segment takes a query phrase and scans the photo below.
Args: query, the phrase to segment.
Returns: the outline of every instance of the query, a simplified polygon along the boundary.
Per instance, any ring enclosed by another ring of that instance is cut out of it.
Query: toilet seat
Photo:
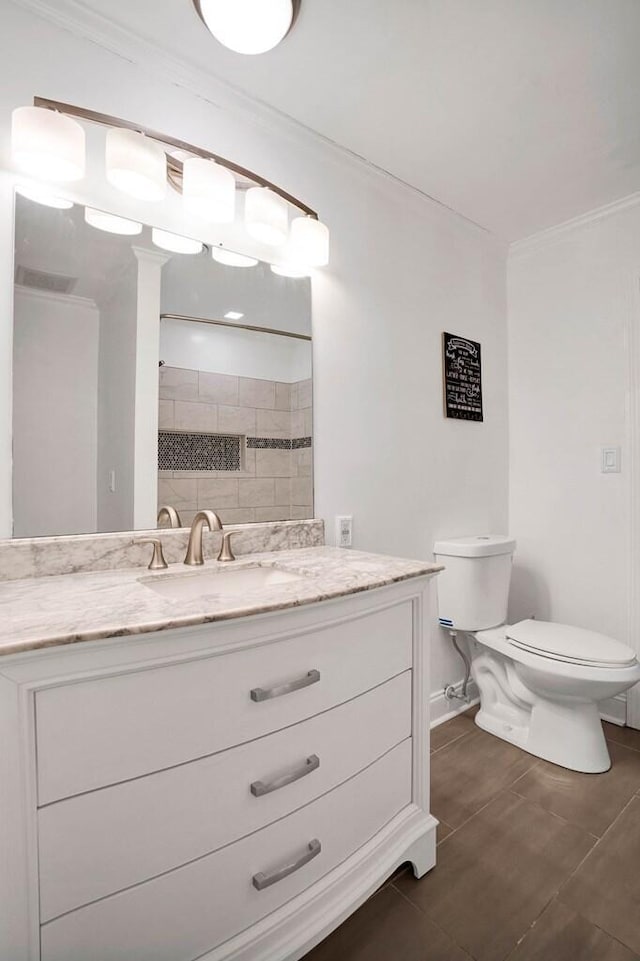
[[[529,653],[567,663],[597,668],[624,668],[636,664],[636,653],[630,648],[621,642],[602,634],[571,626],[528,619],[506,627],[505,636],[508,644]]]

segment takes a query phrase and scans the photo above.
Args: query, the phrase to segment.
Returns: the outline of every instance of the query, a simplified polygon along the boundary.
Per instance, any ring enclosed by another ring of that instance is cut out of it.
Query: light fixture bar
[[[160,313],[160,321],[165,319],[194,322],[232,328],[237,330],[242,329],[272,334],[289,338],[307,341],[312,341],[312,336],[276,329],[248,324],[241,324],[223,320],[194,316],[169,313]]]
[[[289,193],[254,172],[203,148],[150,129],[142,125],[66,103],[39,97],[34,97],[33,105],[104,126],[135,131],[155,140],[179,150],[184,150],[194,155],[215,161],[239,176],[250,180],[260,186],[266,187],[313,219],[318,219],[317,212]],[[173,157],[167,156],[169,166],[182,170],[182,164]],[[294,1],[294,20],[299,6]]]

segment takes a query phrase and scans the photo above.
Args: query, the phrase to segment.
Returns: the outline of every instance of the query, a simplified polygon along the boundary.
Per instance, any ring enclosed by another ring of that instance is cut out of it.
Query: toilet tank
[[[437,580],[439,622],[443,627],[467,631],[484,630],[505,623],[513,555],[516,541],[504,535],[476,535],[436,541],[434,551],[436,562],[445,566],[445,570],[440,573]]]

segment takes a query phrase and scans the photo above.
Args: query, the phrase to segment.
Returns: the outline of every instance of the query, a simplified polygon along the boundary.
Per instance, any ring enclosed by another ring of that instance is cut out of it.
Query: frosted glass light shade
[[[171,252],[187,254],[199,254],[203,249],[203,244],[199,241],[156,228],[152,228],[152,240],[155,245],[163,249]]]
[[[291,25],[293,17],[293,7],[292,0],[200,0],[199,6],[202,17],[208,29],[219,42],[235,52],[251,55],[263,53],[275,47],[286,35]]]
[[[222,265],[243,268],[256,266],[259,260],[226,249],[213,247],[211,250],[211,255],[214,260]]]
[[[32,176],[54,182],[68,182],[82,179],[85,174],[85,133],[80,124],[63,114],[43,108],[26,106],[17,108],[12,112],[12,158],[22,171]]]
[[[273,273],[279,276],[290,278],[301,278],[308,277],[311,269],[294,263],[284,263],[282,264],[271,264],[270,268]]]
[[[253,187],[247,191],[245,199],[245,223],[248,233],[257,240],[270,246],[276,246],[284,243],[287,238],[288,230],[288,212],[286,202],[267,187]]]
[[[165,197],[167,185],[166,174],[166,156],[163,148],[156,142],[135,131],[117,128],[107,131],[106,142],[106,176],[108,181],[119,190],[138,199],[148,201],[160,201]]]
[[[235,197],[236,181],[231,171],[212,161],[204,158],[191,158],[184,161],[183,168],[183,195],[185,206],[190,212],[214,223],[226,223],[233,222],[235,215]]]
[[[327,266],[329,259],[329,231],[326,225],[309,216],[296,218],[291,222],[290,245],[292,257],[296,262],[313,267]]]
[[[45,188],[39,185],[35,186],[20,185],[15,188],[17,193],[27,199],[48,207],[56,209],[71,209],[74,205],[72,201],[53,195]]]
[[[109,233],[130,236],[139,235],[142,231],[142,224],[134,221],[111,214],[94,208],[86,207],[84,217],[86,223],[95,228]]]

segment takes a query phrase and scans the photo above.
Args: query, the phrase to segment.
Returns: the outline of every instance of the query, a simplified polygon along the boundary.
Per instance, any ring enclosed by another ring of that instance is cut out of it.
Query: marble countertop
[[[188,568],[181,564],[172,564],[166,571],[152,572],[140,567],[98,572],[70,574],[0,582],[0,656],[53,646],[195,625],[290,608],[373,589],[411,578],[436,573],[443,568],[433,563],[328,547],[313,547],[247,555],[230,564],[207,561],[204,567]],[[302,575],[295,581],[247,591],[240,597],[225,597],[213,585],[195,599],[177,600],[163,596],[147,586],[151,579],[167,578],[170,574],[196,576],[201,572],[247,568],[257,566],[270,566]]]

